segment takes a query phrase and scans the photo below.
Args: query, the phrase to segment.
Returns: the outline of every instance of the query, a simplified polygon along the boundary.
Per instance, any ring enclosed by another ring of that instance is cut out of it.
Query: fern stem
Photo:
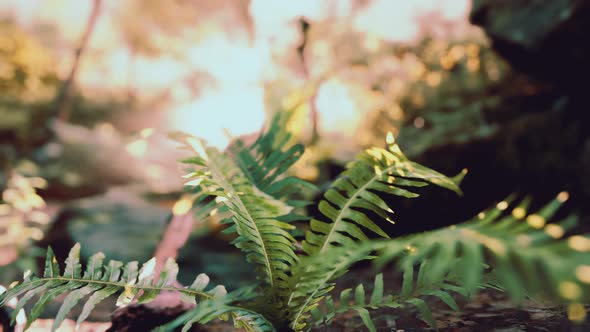
[[[77,278],[57,277],[50,277],[35,280],[30,282],[30,284],[43,284],[51,281],[55,281],[78,282],[86,284],[94,284],[108,286],[113,286],[121,288],[125,288],[143,290],[171,291],[176,291],[184,293],[195,296],[199,296],[208,299],[213,299],[213,295],[203,292],[197,291],[187,288],[165,287],[160,287],[148,285],[143,286],[141,285],[132,285],[123,283],[106,281],[102,280],[94,280]]]

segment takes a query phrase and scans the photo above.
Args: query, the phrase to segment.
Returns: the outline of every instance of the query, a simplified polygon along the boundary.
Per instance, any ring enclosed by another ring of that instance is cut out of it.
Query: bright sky
[[[187,45],[185,51],[192,67],[206,68],[220,84],[204,92],[200,97],[193,100],[179,99],[172,112],[171,121],[165,129],[183,130],[205,138],[216,145],[223,146],[227,140],[222,129],[227,129],[234,135],[258,131],[265,117],[262,82],[277,75],[271,55],[295,47],[297,35],[294,20],[303,15],[313,19],[320,19],[332,16],[345,17],[350,14],[350,0],[332,1],[302,0],[294,1],[252,0],[251,11],[257,32],[254,44],[250,44],[245,40],[230,40],[221,33],[210,34],[205,40],[195,45]],[[466,15],[469,0],[422,0],[408,1],[374,0],[371,6],[354,17],[353,24],[357,29],[388,40],[397,41],[412,40],[417,32],[416,15],[424,11],[438,9],[446,17],[460,19]],[[100,63],[84,64],[80,70],[78,81],[82,86],[95,87],[126,88],[128,82],[129,54],[117,31],[112,14],[122,2],[115,0],[105,0],[105,9],[98,23],[89,49],[100,52]],[[56,23],[68,47],[72,47],[83,30],[92,2],[88,0],[21,0],[10,2],[0,2],[0,11],[10,10],[24,23],[43,21]],[[143,91],[160,91],[187,74],[187,64],[165,58],[135,60],[134,67],[136,89]],[[360,115],[348,107],[345,102],[333,103],[329,101],[349,98],[341,86],[331,84],[320,90],[320,107],[322,122],[353,120]],[[60,65],[63,72],[69,67],[69,62],[65,61]],[[172,93],[177,96],[186,96],[181,89]]]

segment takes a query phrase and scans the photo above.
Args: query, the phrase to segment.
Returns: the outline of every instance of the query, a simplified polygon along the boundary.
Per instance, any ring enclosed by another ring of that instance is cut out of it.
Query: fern
[[[399,304],[393,300],[392,296],[384,294],[383,274],[378,274],[375,278],[372,294],[368,300],[367,298],[363,284],[359,284],[355,289],[349,288],[342,290],[337,305],[331,296],[326,297],[324,302],[325,310],[323,312],[316,308],[311,310],[314,321],[313,325],[330,324],[335,316],[350,310],[355,310],[362,319],[368,329],[372,332],[377,331],[370,317],[368,309],[376,309],[380,307],[399,307]]]
[[[304,329],[310,312],[317,307],[324,297],[333,289],[335,285],[333,281],[344,273],[355,263],[369,258],[369,253],[375,249],[370,246],[362,246],[359,245],[350,247],[333,247],[321,255],[315,255],[301,260],[293,270],[293,290],[288,303],[290,310],[291,327],[296,330],[300,330]]]
[[[307,232],[303,246],[304,250],[309,254],[320,253],[334,245],[345,246],[351,245],[355,240],[363,241],[368,239],[366,230],[385,238],[389,237],[366,213],[371,212],[392,223],[390,216],[393,211],[379,194],[389,194],[409,198],[413,198],[418,196],[411,188],[422,187],[430,183],[444,187],[459,193],[461,192],[458,186],[461,176],[457,177],[454,181],[439,173],[413,162],[409,161],[394,142],[392,136],[388,136],[389,149],[371,148],[361,153],[354,162],[350,163],[340,178],[335,181],[325,194],[318,207],[324,218],[323,220],[311,219],[311,230]]]
[[[384,287],[383,274],[377,274],[374,281],[373,289],[369,298],[366,294],[365,287],[361,284],[354,288],[348,288],[341,291],[338,302],[335,302],[331,296],[326,297],[323,308],[315,308],[311,310],[313,320],[312,325],[319,326],[326,324],[330,324],[334,317],[347,311],[354,310],[358,313],[366,327],[371,331],[377,331],[368,311],[381,308],[392,308],[399,309],[410,306],[417,308],[420,313],[420,318],[427,322],[431,326],[436,327],[431,311],[423,299],[414,295],[417,294],[437,297],[450,308],[453,310],[460,310],[455,300],[448,290],[439,289],[431,290],[420,290],[421,284],[413,285],[413,275],[404,274],[402,289],[407,291],[397,295],[387,294]],[[450,285],[442,285],[445,287],[453,289],[454,291],[463,292],[461,288]],[[421,270],[420,274],[425,273]]]
[[[589,244],[590,238],[576,235],[565,241],[558,239],[575,225],[575,217],[569,217],[559,222],[546,224],[554,215],[564,198],[559,197],[539,210],[527,216],[525,211],[531,200],[524,199],[508,215],[504,212],[509,205],[508,201],[500,202],[497,207],[481,213],[475,218],[463,224],[392,240],[368,241],[346,249],[347,252],[357,252],[356,256],[343,256],[343,248],[335,248],[323,253],[321,260],[327,262],[338,257],[343,261],[350,257],[335,274],[342,274],[352,263],[365,259],[373,259],[377,268],[382,269],[389,263],[393,264],[396,270],[403,271],[403,280],[400,292],[380,305],[356,301],[349,307],[343,299],[340,308],[336,309],[330,296],[322,301],[328,310],[320,315],[328,320],[318,320],[319,300],[305,309],[313,314],[316,324],[326,322],[334,315],[351,309],[385,307],[400,308],[409,305],[416,307],[425,321],[432,326],[437,327],[423,296],[435,296],[452,308],[458,308],[450,292],[459,294],[466,297],[480,289],[489,287],[504,290],[518,303],[526,296],[543,297],[555,302],[569,303],[586,302],[590,299],[590,287],[583,280],[579,267],[590,266]],[[318,288],[325,286],[333,288],[333,284],[321,282],[312,274]],[[319,264],[319,259],[315,259],[310,264]],[[304,325],[295,326],[301,330]],[[376,280],[376,289],[380,287]],[[377,294],[371,298],[380,298]]]
[[[293,116],[294,112],[278,112],[272,119],[268,129],[261,134],[249,148],[241,139],[236,139],[229,149],[235,156],[234,160],[252,183],[262,191],[278,199],[288,199],[288,204],[292,206],[305,206],[308,202],[289,199],[301,189],[316,191],[315,186],[308,182],[293,176],[283,176],[287,171],[304,153],[304,147],[300,144],[292,144],[293,138],[290,132],[282,129],[286,127]]]
[[[388,235],[366,214],[371,212],[385,220],[392,222],[389,216],[393,212],[379,194],[391,194],[408,198],[418,197],[410,188],[422,187],[432,183],[460,193],[458,186],[464,172],[452,180],[437,172],[408,160],[390,136],[388,140],[388,149],[375,148],[369,149],[360,154],[355,161],[349,164],[346,171],[333,184],[327,191],[319,205],[319,209],[326,219],[322,221],[315,219],[311,220],[310,229],[306,234],[303,248],[310,255],[320,255],[324,259],[323,253],[335,246],[346,248],[355,247],[355,250],[339,249],[334,261],[327,259],[315,264],[307,262],[301,264],[294,269],[294,288],[289,301],[292,317],[292,327],[299,330],[305,326],[304,320],[308,317],[308,313],[331,289],[328,283],[347,267],[356,262],[365,258],[366,252],[354,246],[355,241],[367,241],[368,237],[362,227],[388,239]]]
[[[564,194],[535,213],[527,213],[530,199],[525,199],[516,204],[511,197],[465,223],[427,232],[390,239],[379,224],[391,220],[393,211],[387,203],[387,195],[416,198],[416,188],[433,184],[461,193],[458,185],[465,173],[450,178],[407,159],[389,134],[386,149],[375,147],[360,153],[326,192],[318,207],[322,216],[309,220],[309,227],[301,244],[294,237],[295,221],[308,220],[293,212],[305,204],[296,197],[302,188],[313,188],[310,184],[287,174],[288,170],[303,153],[303,147],[294,143],[290,133],[284,129],[290,115],[281,112],[251,146],[238,139],[225,154],[195,138],[184,135],[177,139],[196,156],[183,161],[191,167],[186,186],[203,213],[220,213],[223,222],[229,224],[226,232],[235,234],[234,246],[242,250],[257,271],[259,283],[250,288],[227,293],[222,285],[206,291],[210,279],[204,274],[198,275],[190,288],[173,287],[179,268],[173,260],[167,261],[162,273],[157,276],[153,272],[155,261],[151,260],[139,267],[139,263],[105,262],[104,254],[99,253],[91,257],[83,272],[79,261],[80,245],[74,246],[65,262],[64,273],[49,248],[43,278],[26,273],[23,281],[0,296],[0,306],[18,297],[15,315],[38,295],[39,299],[31,308],[26,328],[39,316],[48,303],[60,295],[67,294],[56,317],[54,331],[78,302],[86,302],[77,323],[84,321],[95,306],[107,297],[118,294],[118,305],[148,302],[164,291],[179,291],[184,300],[193,303],[196,307],[161,327],[159,331],[187,330],[194,324],[205,324],[215,319],[232,320],[235,326],[249,331],[304,330],[330,323],[336,315],[352,309],[357,312],[369,330],[376,330],[369,311],[379,308],[416,308],[423,320],[436,327],[426,298],[435,297],[457,311],[456,295],[467,297],[486,287],[504,290],[516,303],[529,296],[539,296],[560,303],[580,305],[589,301],[590,237],[583,235],[565,237],[576,222],[574,216],[553,223],[554,214],[566,198]],[[392,270],[402,274],[402,285],[385,285],[382,274],[377,274],[369,297],[363,285],[342,291],[337,302],[332,292],[338,285],[338,279],[360,261],[370,261],[377,270]]]
[[[188,331],[195,323],[206,324],[215,319],[228,320],[230,317],[234,323],[234,327],[243,329],[247,331],[258,331],[262,332],[271,331],[275,331],[274,326],[265,317],[258,313],[248,309],[229,304],[225,301],[221,300],[210,300],[202,302],[194,309],[187,312],[170,322],[160,327],[156,330],[161,332],[168,331],[176,331],[181,325],[183,332]]]
[[[261,133],[254,143],[249,146],[241,139],[235,139],[228,148],[229,153],[227,155],[235,165],[239,167],[243,174],[253,186],[276,199],[284,202],[290,207],[305,207],[309,202],[292,199],[293,194],[299,193],[303,190],[312,192],[318,190],[313,184],[293,176],[285,175],[289,168],[302,156],[304,149],[302,145],[293,143],[293,138],[290,132],[283,130],[291,120],[293,112],[277,112],[272,119],[269,128]],[[189,191],[195,194],[195,204],[201,203],[211,196],[209,192],[204,192],[201,184],[202,178],[191,172],[184,177],[191,180],[186,184],[193,188]],[[192,153],[194,148],[187,144],[187,140],[193,139],[188,135],[180,133],[173,133],[172,137]],[[201,213],[206,213],[217,207],[211,202],[201,209]],[[188,158],[183,163],[194,164],[194,158]]]
[[[446,276],[451,275],[469,292],[476,290],[488,272],[485,265],[489,265],[496,284],[506,290],[513,299],[520,302],[526,295],[544,296],[552,300],[573,301],[590,299],[590,287],[579,280],[576,271],[577,267],[590,265],[590,257],[587,253],[588,248],[576,248],[576,241],[584,243],[590,242],[588,238],[579,235],[571,237],[565,242],[559,239],[576,224],[575,217],[569,217],[559,222],[549,223],[561,203],[558,198],[535,213],[525,215],[529,200],[525,199],[506,216],[502,212],[509,206],[507,201],[500,202],[497,207],[482,213],[477,217],[461,225],[453,226],[392,241],[379,250],[377,265],[382,266],[388,262],[394,261],[396,265],[412,267],[427,261],[427,283],[435,284],[443,280]]]
[[[426,276],[431,272],[426,267],[430,267],[428,259],[423,261],[415,279],[414,266],[408,265],[403,266],[404,275],[401,292],[393,297],[383,295],[382,278],[379,274],[375,282],[375,289],[380,290],[381,294],[373,292],[370,302],[358,301],[353,302],[353,307],[346,306],[347,302],[342,300],[337,311],[330,303],[332,300],[330,295],[326,296],[335,286],[334,280],[346,273],[351,266],[363,260],[373,260],[380,257],[375,255],[380,252],[384,252],[394,240],[388,241],[367,241],[351,247],[332,247],[323,254],[309,257],[300,261],[301,266],[316,267],[312,269],[301,267],[299,272],[302,276],[297,280],[301,283],[296,286],[294,299],[291,304],[297,310],[292,317],[292,327],[296,330],[304,330],[310,318],[310,314],[313,315],[312,324],[320,323],[317,319],[319,307],[323,304],[329,310],[322,315],[327,319],[323,322],[328,322],[333,315],[352,309],[363,312],[369,308],[373,309],[381,307],[400,308],[411,304],[419,309],[424,320],[432,324],[426,303],[419,297],[427,295],[439,297],[453,308],[457,308],[447,291],[451,290],[466,296],[470,293],[466,288],[452,284],[452,281],[444,278],[434,285]],[[360,292],[357,286],[356,292]]]
[[[200,156],[189,160],[196,168],[192,174],[200,181],[200,186],[205,189],[206,194],[213,195],[230,210],[233,224],[228,230],[237,232],[239,236],[234,242],[236,246],[246,253],[248,261],[256,265],[260,280],[276,298],[270,301],[271,306],[281,306],[281,300],[289,291],[289,280],[288,272],[298,259],[294,252],[295,246],[295,240],[289,232],[294,226],[278,219],[290,212],[291,208],[284,203],[264,193],[251,183],[241,170],[228,156],[222,155],[217,149],[204,147],[200,141],[188,139],[188,142]]]
[[[52,331],[56,330],[76,304],[84,298],[88,296],[77,322],[77,327],[87,318],[96,305],[106,298],[117,293],[121,293],[117,301],[118,305],[127,305],[135,299],[140,303],[148,302],[154,299],[158,293],[165,291],[180,291],[186,301],[195,303],[202,300],[209,300],[224,296],[226,292],[223,286],[218,286],[208,291],[204,291],[208,284],[208,277],[202,274],[198,276],[192,286],[187,288],[179,288],[171,286],[176,280],[178,267],[174,261],[169,260],[162,271],[157,282],[153,282],[156,276],[154,272],[155,259],[148,261],[139,269],[138,262],[130,262],[125,265],[121,262],[112,260],[104,264],[105,255],[99,252],[91,257],[83,274],[81,265],[79,261],[80,251],[80,245],[76,244],[71,250],[66,261],[64,272],[60,273],[60,268],[51,248],[48,249],[43,277],[39,278],[25,272],[24,281],[0,295],[0,306],[4,305],[13,298],[20,297],[13,313],[12,320],[13,324],[19,311],[25,307],[34,297],[41,296],[30,311],[25,329],[29,327],[40,315],[46,306],[58,296],[68,293],[61,306],[53,324]]]

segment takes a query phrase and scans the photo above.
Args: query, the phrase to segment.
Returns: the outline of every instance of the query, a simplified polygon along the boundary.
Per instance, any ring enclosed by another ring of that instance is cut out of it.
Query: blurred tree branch
[[[308,62],[306,60],[305,52],[307,47],[309,43],[309,35],[310,23],[306,19],[302,17],[298,22],[301,30],[302,38],[301,44],[297,47],[297,51],[301,64],[302,71],[305,79],[308,81],[310,80],[310,70]],[[316,102],[317,96],[317,88],[309,100],[310,110],[310,120],[312,124],[312,130],[309,145],[314,145],[319,139],[319,114]]]
[[[93,32],[102,7],[102,0],[94,0],[90,14],[84,31],[80,40],[77,48],[75,51],[72,66],[69,74],[57,95],[55,102],[58,118],[63,121],[68,121],[71,111],[70,101],[72,93],[72,89],[82,56],[83,55],[89,40]]]

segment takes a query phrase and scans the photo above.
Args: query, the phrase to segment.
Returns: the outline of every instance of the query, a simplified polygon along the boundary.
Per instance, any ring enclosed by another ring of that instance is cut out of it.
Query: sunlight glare
[[[263,89],[253,86],[246,86],[223,91],[210,91],[198,99],[176,109],[173,117],[171,126],[176,129],[205,139],[209,145],[224,149],[229,141],[224,132],[225,128],[233,136],[238,136],[256,132],[260,129],[265,119],[264,94]]]
[[[147,141],[141,139],[132,142],[128,144],[126,148],[129,153],[130,154],[135,157],[141,157],[145,155],[147,151],[148,146]]]
[[[177,201],[176,202],[173,207],[172,210],[173,215],[176,216],[184,215],[186,214],[192,209],[193,203],[190,197],[184,196],[182,198]]]
[[[350,133],[354,131],[359,120],[362,114],[358,111],[350,90],[348,86],[343,82],[339,80],[333,79],[323,84],[319,89],[316,101],[317,108],[321,110],[320,119],[320,124],[322,132],[332,132],[337,131],[343,133]]]
[[[575,236],[571,236],[568,240],[568,246],[574,250],[581,252],[586,252],[590,251],[590,239],[581,235],[573,235]]]

